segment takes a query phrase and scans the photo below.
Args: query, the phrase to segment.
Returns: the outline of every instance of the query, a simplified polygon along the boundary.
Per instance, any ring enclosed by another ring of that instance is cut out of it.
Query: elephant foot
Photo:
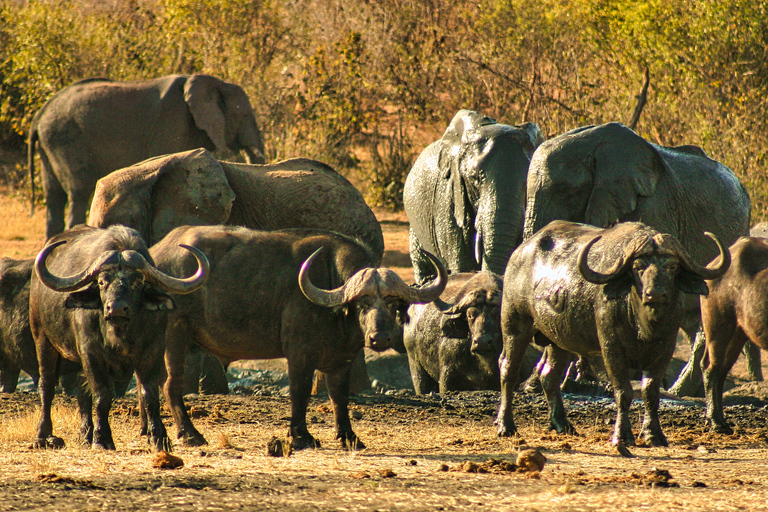
[[[291,449],[294,451],[302,450],[307,448],[316,449],[321,447],[320,443],[314,437],[307,433],[303,435],[291,437]]]
[[[46,438],[39,438],[35,440],[32,444],[31,449],[62,449],[66,446],[64,441],[62,438],[55,436],[49,436]]]
[[[713,421],[710,421],[710,432],[727,435],[732,435],[734,432],[732,428],[728,424],[724,422],[721,423]]]
[[[340,441],[342,448],[349,451],[357,451],[362,450],[366,448],[365,444],[361,441],[359,439],[353,432],[348,432],[350,433],[338,434],[337,437]]]

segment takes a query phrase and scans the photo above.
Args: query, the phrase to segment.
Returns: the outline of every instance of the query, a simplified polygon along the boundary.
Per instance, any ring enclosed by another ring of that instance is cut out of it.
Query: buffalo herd
[[[420,264],[418,284],[408,285],[391,269],[382,267],[381,229],[369,208],[347,180],[320,162],[305,160],[270,165],[221,163],[203,149],[132,164],[95,183],[91,225],[78,225],[59,233],[51,233],[35,260],[0,260],[0,383],[3,392],[13,392],[21,369],[36,381],[43,407],[33,448],[61,448],[66,442],[52,433],[51,406],[60,376],[75,373],[83,445],[115,449],[108,419],[115,392],[127,378],[136,377],[142,433],[155,451],[173,449],[160,415],[161,393],[172,413],[179,442],[194,446],[206,443],[183,405],[185,361],[190,346],[207,351],[225,365],[240,359],[287,359],[291,408],[289,436],[292,449],[319,447],[305,420],[316,369],[323,373],[333,408],[337,441],[348,450],[366,447],[353,431],[348,409],[351,373],[363,349],[406,351],[416,393],[488,389],[501,391],[496,423],[499,436],[516,435],[512,397],[520,382],[523,356],[532,346],[542,353],[537,373],[549,407],[549,427],[561,433],[576,434],[564,407],[560,384],[573,357],[601,356],[614,394],[617,416],[611,442],[618,447],[636,444],[629,420],[633,378],[641,371],[645,413],[640,433],[646,445],[667,446],[658,416],[660,389],[680,331],[700,332],[706,346],[701,363],[707,407],[706,420],[714,431],[730,433],[721,402],[725,377],[748,341],[768,350],[768,239],[748,236],[749,197],[732,172],[693,146],[667,148],[648,143],[622,125],[581,128],[545,142],[535,124],[535,137],[470,111],[460,111],[445,134],[450,139],[430,146],[434,163],[419,169],[420,183],[451,191],[450,201],[405,200],[412,208],[430,203],[417,217],[434,241],[418,240],[420,231],[411,231],[411,257]],[[514,194],[494,195],[506,171],[504,165],[528,166],[527,195],[524,171]],[[707,181],[706,197],[681,197],[689,179]],[[495,136],[529,149],[507,159],[501,142],[490,144]],[[206,209],[216,208],[219,221],[207,221]],[[461,250],[460,259],[437,257]],[[473,188],[486,194],[473,203]],[[232,217],[234,210],[249,212],[239,220]],[[98,111],[99,95],[88,106]],[[423,249],[440,246],[438,256]],[[506,247],[492,257],[491,246]],[[612,150],[612,137],[624,137]],[[482,217],[494,210],[493,223]]]

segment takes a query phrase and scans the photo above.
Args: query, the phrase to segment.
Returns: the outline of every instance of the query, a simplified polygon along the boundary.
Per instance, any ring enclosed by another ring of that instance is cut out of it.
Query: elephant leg
[[[67,194],[54,174],[49,170],[50,166],[45,155],[41,154],[43,163],[42,180],[45,198],[46,198],[46,239],[64,231],[65,227],[64,217],[67,200]]]
[[[681,372],[673,386],[669,388],[669,392],[678,396],[703,396],[703,382],[701,366],[701,360],[705,351],[705,336],[702,328],[699,328],[695,336],[695,340],[693,344],[688,362]]]
[[[69,207],[67,214],[66,228],[70,229],[77,225],[86,223],[87,212],[90,206],[90,200],[93,188],[89,189],[75,189],[70,191],[68,195]]]

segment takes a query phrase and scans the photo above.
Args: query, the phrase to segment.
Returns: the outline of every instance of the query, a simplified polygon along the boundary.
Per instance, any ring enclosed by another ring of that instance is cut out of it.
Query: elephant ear
[[[207,75],[192,75],[186,82],[184,88],[184,98],[191,112],[197,127],[205,132],[213,142],[219,151],[227,149],[225,130],[225,116],[219,104],[220,89],[222,82],[217,78]]]
[[[202,225],[223,224],[228,220],[235,195],[220,164],[209,151],[201,148],[185,152],[153,158],[130,167],[118,170],[98,181],[91,209],[88,225],[95,227],[105,227],[115,224],[122,224],[137,229],[149,246],[159,241],[174,228],[183,225]]]
[[[459,228],[465,228],[468,222],[472,224],[471,213],[466,210],[466,205],[469,200],[467,187],[464,181],[464,177],[461,171],[467,163],[466,160],[476,155],[478,151],[472,150],[479,143],[477,130],[482,126],[497,123],[494,119],[470,110],[461,109],[456,113],[441,139],[438,161],[439,168],[444,179],[450,180],[452,191],[452,204],[455,221]]]
[[[600,131],[594,152],[586,163],[593,173],[593,182],[590,196],[586,209],[584,222],[601,227],[611,226],[620,221],[635,220],[632,215],[636,208],[639,198],[652,196],[661,175],[665,170],[665,164],[653,145],[648,142],[620,123],[611,123],[594,129]]]

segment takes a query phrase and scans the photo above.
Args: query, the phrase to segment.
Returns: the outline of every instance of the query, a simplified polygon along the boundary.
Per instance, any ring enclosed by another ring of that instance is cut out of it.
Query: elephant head
[[[665,170],[665,163],[654,146],[620,123],[610,123],[605,125],[579,128],[544,142],[532,156],[527,183],[527,204],[525,216],[524,238],[528,239],[537,231],[553,220],[563,220],[586,223],[600,227],[609,227],[620,221],[648,221],[637,212],[638,204],[655,193],[660,179]],[[654,225],[658,230],[669,227]]]
[[[198,149],[180,153],[152,158],[130,167],[113,172],[98,182],[91,207],[88,225],[95,227],[105,227],[115,224],[127,225],[137,230],[149,246],[156,243],[175,227],[182,225],[208,225],[225,223],[229,216],[235,196],[219,161],[206,149]],[[156,198],[174,198],[165,201]]]
[[[507,260],[512,251],[521,242],[525,202],[525,183],[530,157],[544,138],[537,125],[531,123],[515,126],[500,124],[488,117],[470,110],[460,110],[454,117],[437,146],[437,170],[446,190],[444,197],[436,200],[435,210],[441,209],[443,215],[453,215],[451,221],[465,238],[458,243],[448,242],[470,253],[453,258],[448,254],[440,254],[449,262],[474,261],[472,266],[457,263],[451,265],[454,272],[481,269],[503,274]],[[438,233],[440,220],[434,219]]]
[[[184,97],[197,127],[206,132],[218,151],[228,151],[237,152],[241,150],[245,152],[247,162],[251,164],[265,164],[264,147],[260,131],[254,119],[252,106],[246,93],[241,87],[208,75],[191,75],[184,84]]]

